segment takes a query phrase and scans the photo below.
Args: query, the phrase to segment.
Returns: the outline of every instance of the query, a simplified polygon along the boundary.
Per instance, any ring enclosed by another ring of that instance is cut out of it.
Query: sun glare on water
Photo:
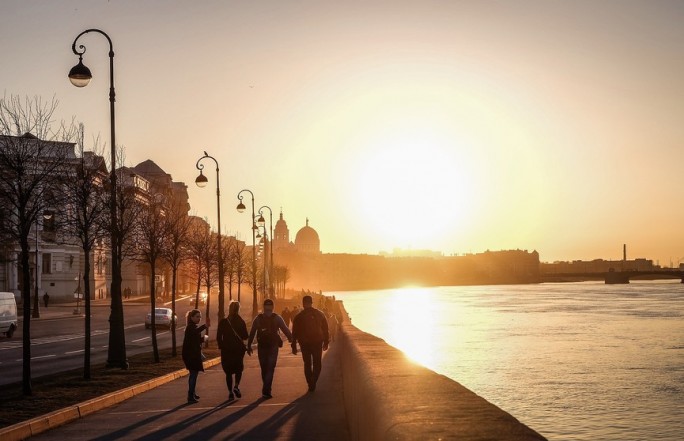
[[[388,304],[389,334],[388,343],[403,351],[408,357],[421,364],[428,367],[434,367],[438,357],[435,341],[436,336],[434,324],[439,314],[437,303],[433,301],[431,290],[419,288],[404,288],[394,292]]]

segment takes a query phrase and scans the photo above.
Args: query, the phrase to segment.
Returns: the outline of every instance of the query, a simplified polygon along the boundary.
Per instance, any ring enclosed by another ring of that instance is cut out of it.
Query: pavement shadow
[[[225,441],[237,439],[277,439],[279,434],[291,419],[298,417],[304,409],[301,404],[308,397],[304,396],[291,402],[260,424],[247,431],[242,433],[226,434],[220,438]],[[212,439],[213,436],[221,434],[229,426],[231,422],[236,420],[233,414],[217,422],[211,426],[201,430],[191,436],[184,438],[183,441],[187,441],[195,439]],[[257,403],[254,408],[258,407]]]
[[[347,441],[351,439],[348,429],[348,425],[344,405],[344,398],[342,385],[341,348],[339,343],[332,343],[322,361],[322,368],[316,391],[301,398],[299,412],[304,414],[304,418],[298,418],[292,431],[292,439],[303,440]]]
[[[120,439],[128,436],[131,431],[149,424],[165,416],[173,413],[187,406],[187,404],[182,404],[163,412],[158,413],[135,423],[117,430],[117,431],[94,438],[93,441],[110,441]]]

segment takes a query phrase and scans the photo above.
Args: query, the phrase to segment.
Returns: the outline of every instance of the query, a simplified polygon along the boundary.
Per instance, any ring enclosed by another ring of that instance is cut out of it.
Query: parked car
[[[14,332],[17,328],[17,308],[15,295],[10,292],[0,292],[0,334],[4,334],[9,338],[13,337]]]
[[[164,327],[171,328],[172,324],[177,322],[177,316],[173,314],[172,310],[169,308],[155,308],[155,325]],[[152,320],[151,313],[148,312],[146,316],[145,323],[145,329],[150,329]]]

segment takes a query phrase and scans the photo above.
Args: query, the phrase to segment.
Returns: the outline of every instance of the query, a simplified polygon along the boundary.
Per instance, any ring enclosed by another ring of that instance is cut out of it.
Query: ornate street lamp
[[[124,369],[128,369],[128,363],[126,355],[122,297],[121,292],[121,270],[119,254],[120,238],[118,231],[117,212],[117,187],[116,164],[115,118],[114,59],[114,52],[111,38],[104,32],[98,29],[87,29],[79,34],[75,39],[72,45],[72,50],[79,58],[78,64],[71,69],[68,76],[73,85],[80,88],[87,86],[92,78],[91,70],[83,64],[82,60],[87,48],[83,45],[77,46],[77,42],[80,37],[91,32],[99,33],[106,38],[109,44],[110,86],[109,94],[110,110],[110,148],[111,152],[110,195],[111,265],[112,270],[110,327],[107,366],[119,366]]]
[[[196,185],[201,188],[205,187],[208,183],[208,179],[203,174],[204,165],[200,163],[203,159],[212,159],[216,165],[216,189],[217,211],[217,235],[218,257],[219,267],[218,265],[219,286],[218,313],[219,321],[225,317],[224,292],[224,266],[222,244],[221,240],[220,193],[219,168],[218,161],[204,150],[204,156],[200,157],[196,163],[196,167],[200,172],[195,181]],[[208,292],[207,305],[209,304],[209,294]],[[207,310],[207,319],[209,318]]]
[[[254,196],[253,192],[247,189],[243,189],[237,195],[239,202],[236,208],[239,213],[243,213],[246,208],[243,202],[242,192],[247,192],[251,195],[252,215],[251,219],[252,239],[252,252],[253,256],[252,261],[252,274],[253,296],[252,303],[253,317],[256,317],[258,310],[258,296],[256,280],[256,255],[255,236],[257,227],[254,221],[255,219],[255,213]]]
[[[273,277],[274,271],[273,248],[273,235],[272,210],[269,206],[265,206],[260,207],[258,211],[260,216],[257,222],[260,226],[265,226],[265,220],[263,216],[263,210],[268,208],[269,214],[269,229],[270,233],[268,237],[269,255],[269,287],[270,295],[274,297],[275,296],[274,281]]]

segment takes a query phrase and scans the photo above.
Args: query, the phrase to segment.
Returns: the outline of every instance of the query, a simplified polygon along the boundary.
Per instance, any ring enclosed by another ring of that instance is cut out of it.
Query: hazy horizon
[[[0,4],[3,67],[0,72],[2,94],[59,99],[59,118],[82,120],[89,135],[109,139],[107,41],[92,33],[78,40],[88,48],[83,60],[95,76],[89,86],[80,90],[68,83],[67,72],[78,60],[71,50],[73,39],[86,28],[100,28],[112,37],[115,55],[117,142],[126,148],[126,166],[150,159],[188,187],[193,214],[208,218],[214,227],[216,216],[213,167],[207,167],[208,187],[195,187],[195,163],[205,149],[221,164],[222,232],[248,238],[250,215],[236,213],[236,193],[245,187],[254,191],[257,206],[270,205],[276,222],[281,206],[292,238],[308,217],[320,236],[322,252],[376,253],[396,248],[436,250],[448,255],[506,249],[537,249],[542,261],[622,258],[622,243],[628,244],[628,258],[643,257],[675,266],[684,259],[683,208],[680,202],[680,166],[684,161],[684,3],[674,1],[520,2],[385,1],[340,3],[309,1],[145,1],[9,1]]]

